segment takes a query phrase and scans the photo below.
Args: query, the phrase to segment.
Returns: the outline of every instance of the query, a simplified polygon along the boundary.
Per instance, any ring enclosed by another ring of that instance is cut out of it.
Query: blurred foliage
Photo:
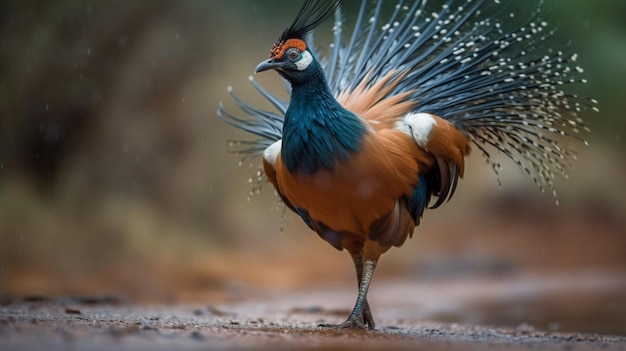
[[[270,189],[251,205],[245,200],[257,165],[236,168],[237,156],[226,153],[228,140],[242,135],[218,122],[215,113],[219,100],[234,108],[225,88],[230,85],[247,101],[260,101],[246,79],[299,7],[299,2],[271,0],[208,1],[204,0],[162,1],[20,1],[8,0],[0,2],[0,242],[0,289],[45,289],[41,284],[20,285],[21,268],[30,267],[31,271],[90,274],[116,262],[153,260],[164,256],[186,262],[196,257],[220,257],[223,248],[290,247],[285,242],[303,240],[298,236],[280,236],[280,213],[272,205],[276,202]],[[609,198],[622,199],[613,187],[626,174],[622,157],[626,127],[624,89],[626,73],[626,2],[619,0],[545,0],[545,15],[560,27],[559,38],[571,39],[573,50],[580,53],[580,63],[586,70],[590,84],[579,88],[579,93],[599,99],[601,113],[585,116],[594,131],[592,139],[596,155],[603,155],[592,162],[583,162],[579,201],[586,204],[606,203],[601,212],[622,213],[622,202],[614,206]],[[457,206],[439,210],[433,223],[448,223],[444,211],[470,213],[462,198],[478,202],[474,187],[467,186],[456,198]],[[275,75],[268,74],[257,79],[281,89]],[[446,245],[430,244],[433,253],[446,251]],[[354,13],[357,3],[349,1],[345,13]],[[294,220],[288,231],[303,230]],[[429,240],[444,240],[458,237],[441,235]],[[485,181],[495,188],[492,176]]]
[[[598,99],[601,114],[587,117],[588,122],[594,132],[599,132],[593,139],[605,139],[618,141],[624,146],[626,127],[624,92],[626,88],[626,2],[617,0],[604,0],[596,1],[574,0],[569,1],[549,0],[546,3],[546,11],[549,21],[559,27],[559,38],[571,40],[574,50],[580,53],[580,63],[585,69],[589,82],[580,92]]]
[[[35,181],[43,183],[54,181],[58,171],[68,157],[90,137],[91,130],[98,128],[100,116],[117,89],[115,80],[126,62],[152,34],[166,37],[151,40],[161,40],[150,57],[144,57],[143,66],[152,66],[141,79],[143,84],[133,93],[149,107],[158,96],[169,93],[191,76],[217,60],[214,54],[227,54],[224,49],[235,47],[239,39],[230,37],[229,33],[257,32],[260,20],[280,13],[280,20],[272,18],[280,28],[297,8],[298,4],[278,1],[240,1],[227,3],[219,1],[184,1],[180,2],[154,1],[147,3],[116,1],[68,1],[50,2],[26,1],[6,1],[2,3],[1,28],[0,104],[2,111],[0,130],[0,157],[3,167],[27,171]],[[545,16],[561,28],[559,34],[564,40],[571,39],[589,76],[589,85],[578,89],[581,93],[595,97],[600,101],[602,115],[587,118],[595,131],[620,139],[626,127],[626,119],[622,117],[624,83],[626,75],[626,3],[618,0],[587,1],[581,0],[565,1],[549,0],[544,5]],[[356,11],[357,3],[349,3],[347,13]],[[271,42],[275,35],[267,34],[264,42]],[[181,138],[174,133],[168,133],[168,138]],[[241,81],[242,77],[234,77],[233,82]]]

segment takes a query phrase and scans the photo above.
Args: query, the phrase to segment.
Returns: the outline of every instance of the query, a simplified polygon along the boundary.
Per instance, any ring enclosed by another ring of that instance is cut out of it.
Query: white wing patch
[[[276,161],[281,151],[282,147],[282,139],[275,142],[265,149],[263,154],[263,158],[275,168],[276,166]]]
[[[432,130],[433,126],[437,124],[437,123],[433,115],[426,113],[410,113],[405,116],[403,120],[396,122],[395,127],[397,129],[412,137],[420,147],[426,149],[429,140],[429,136]]]

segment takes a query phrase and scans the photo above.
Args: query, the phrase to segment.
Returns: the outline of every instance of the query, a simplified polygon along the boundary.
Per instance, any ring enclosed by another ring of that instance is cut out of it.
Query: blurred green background
[[[228,301],[251,288],[286,289],[341,282],[354,285],[349,255],[337,252],[308,231],[295,215],[283,216],[270,185],[249,200],[259,162],[238,166],[238,157],[228,153],[228,141],[245,135],[219,122],[215,112],[221,100],[230,111],[237,112],[226,90],[228,86],[247,101],[267,107],[247,80],[298,8],[299,2],[270,0],[218,1],[0,1],[0,292],[9,298],[36,295],[115,294],[141,301]],[[552,196],[542,194],[511,164],[506,163],[502,188],[479,155],[473,155],[454,200],[437,210],[427,212],[413,239],[383,257],[376,279],[436,279],[555,272],[607,272],[623,277],[626,273],[626,165],[624,153],[626,141],[626,1],[546,0],[543,17],[559,27],[556,42],[571,43],[590,82],[574,91],[598,99],[600,112],[584,116],[593,131],[567,181],[558,183],[560,206],[556,208]],[[276,74],[266,73],[255,78],[278,92],[283,88]],[[318,43],[326,43],[329,23],[317,32]],[[626,301],[620,300],[611,305],[626,316]],[[348,14],[358,4],[347,2]]]

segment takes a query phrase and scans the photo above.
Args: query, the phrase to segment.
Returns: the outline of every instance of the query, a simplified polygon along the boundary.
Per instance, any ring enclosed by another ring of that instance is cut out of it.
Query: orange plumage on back
[[[367,74],[361,83],[352,91],[347,90],[340,93],[336,100],[347,109],[357,114],[369,123],[374,129],[385,128],[392,128],[395,123],[414,108],[418,102],[408,100],[411,91],[407,91],[390,96],[390,93],[402,80],[408,71],[398,74],[395,70],[391,70],[388,74],[377,80],[376,83],[368,87],[366,83],[370,81],[371,76],[371,72]]]

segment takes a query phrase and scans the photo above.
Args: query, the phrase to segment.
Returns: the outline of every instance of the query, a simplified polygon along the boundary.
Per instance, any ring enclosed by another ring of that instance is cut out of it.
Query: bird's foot
[[[340,324],[332,324],[322,323],[317,326],[322,328],[339,329],[345,329],[374,330],[375,326],[373,319],[370,313],[369,318],[365,318],[361,317],[361,318],[354,316],[350,316],[347,320]]]

